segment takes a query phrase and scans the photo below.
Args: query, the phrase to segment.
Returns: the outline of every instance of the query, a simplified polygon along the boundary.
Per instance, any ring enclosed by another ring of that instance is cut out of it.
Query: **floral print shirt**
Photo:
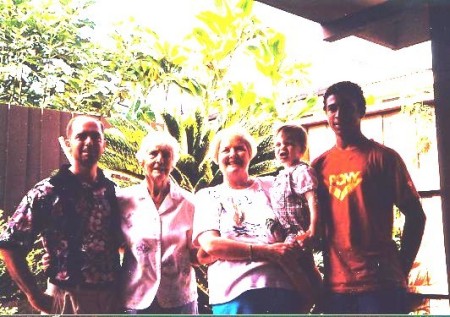
[[[35,185],[24,197],[0,237],[0,248],[24,248],[27,252],[32,248],[39,235],[45,251],[49,256],[50,262],[46,272],[51,282],[60,286],[92,286],[109,285],[116,281],[120,266],[118,248],[121,241],[120,221],[114,187],[114,183],[107,179],[100,169],[97,182],[93,184],[81,183],[70,171],[68,165],[64,165],[55,176],[43,180]]]

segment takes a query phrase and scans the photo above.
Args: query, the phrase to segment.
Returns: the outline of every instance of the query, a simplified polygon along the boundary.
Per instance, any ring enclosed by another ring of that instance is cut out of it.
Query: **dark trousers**
[[[360,293],[348,293],[344,294],[338,293],[328,293],[323,307],[324,313],[335,314],[407,314],[407,294],[405,289],[399,288],[398,289],[384,290]]]

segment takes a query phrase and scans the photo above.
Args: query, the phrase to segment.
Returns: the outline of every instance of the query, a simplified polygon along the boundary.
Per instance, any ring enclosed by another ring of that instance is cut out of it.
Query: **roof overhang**
[[[421,43],[430,39],[429,25],[428,0],[306,0],[256,0],[260,2],[312,21],[319,23],[322,27],[325,41],[335,41],[353,35],[395,50]]]

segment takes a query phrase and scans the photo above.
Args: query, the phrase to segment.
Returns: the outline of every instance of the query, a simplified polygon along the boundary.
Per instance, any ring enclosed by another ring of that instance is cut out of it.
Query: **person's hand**
[[[316,235],[310,230],[305,231],[307,232],[301,231],[296,235],[296,241],[300,247],[304,250],[313,248],[313,246],[316,240]]]
[[[201,248],[200,248],[197,253],[197,259],[199,264],[202,265],[208,265],[213,263],[218,260],[217,259],[216,257],[212,256],[205,251]]]
[[[299,250],[299,246],[295,243],[275,243],[273,244],[266,245],[266,249],[263,253],[263,257],[270,261],[280,263],[286,261],[294,261],[298,258]]]
[[[53,297],[47,294],[43,293],[37,293],[39,294],[35,294],[27,296],[29,302],[31,306],[35,309],[44,313],[49,314],[53,313],[52,311],[53,305],[53,301],[54,301]]]

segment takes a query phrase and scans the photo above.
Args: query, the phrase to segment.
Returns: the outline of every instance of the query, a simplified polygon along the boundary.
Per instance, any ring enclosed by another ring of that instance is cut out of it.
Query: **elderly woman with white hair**
[[[126,313],[135,314],[198,314],[196,277],[192,266],[196,258],[196,250],[191,247],[192,228],[194,212],[193,195],[182,188],[170,179],[170,174],[178,160],[179,150],[179,144],[169,133],[162,131],[152,131],[143,140],[137,157],[144,170],[145,180],[140,184],[119,190],[118,199],[122,214],[121,226],[124,234],[126,246],[123,263],[124,281],[124,304]]]
[[[257,152],[253,138],[242,128],[227,128],[217,134],[211,146],[211,151],[213,158],[223,175],[223,184],[200,190],[196,196],[196,211],[194,219],[194,245],[198,245],[207,253],[201,263],[211,262],[208,268],[208,282],[210,303],[214,314],[234,315],[239,314],[286,314],[303,312],[304,303],[284,268],[283,263],[295,263],[295,245],[280,243],[278,239],[268,228],[267,223],[273,221],[275,217],[268,195],[272,180],[250,176],[248,170],[250,162]]]

